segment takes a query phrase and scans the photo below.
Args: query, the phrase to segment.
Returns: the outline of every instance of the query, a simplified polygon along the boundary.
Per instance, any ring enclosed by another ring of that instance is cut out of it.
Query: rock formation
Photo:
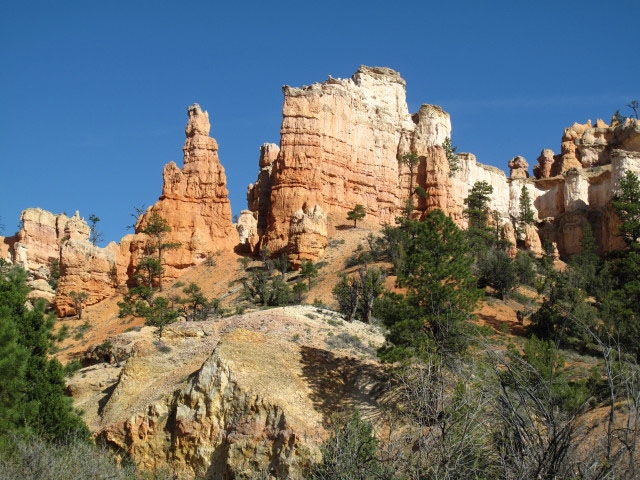
[[[514,179],[525,178],[529,178],[528,168],[529,166],[524,157],[520,156],[516,156],[508,162],[508,166],[510,170],[510,178]]]
[[[54,301],[56,312],[59,316],[68,316],[77,314],[71,294],[73,292],[83,292],[87,294],[86,305],[93,305],[111,296],[115,293],[116,282],[115,278],[116,262],[115,255],[108,249],[93,245],[89,240],[90,234],[88,225],[79,216],[78,211],[69,221],[65,228],[65,239],[60,248],[60,276],[57,293]]]
[[[616,234],[618,220],[609,203],[626,171],[640,171],[640,121],[633,119],[609,125],[600,120],[595,123],[575,124],[564,131],[559,154],[543,149],[530,179],[526,160],[518,155],[509,162],[510,179],[501,170],[478,163],[472,153],[458,153],[458,168],[452,172],[443,144],[451,135],[451,118],[442,108],[424,103],[416,114],[410,114],[406,102],[405,81],[392,69],[361,66],[350,79],[330,79],[302,88],[283,87],[284,98],[280,145],[265,144],[260,148],[259,175],[247,191],[248,209],[242,212],[234,229],[227,193],[225,173],[218,158],[216,141],[210,137],[209,116],[196,104],[188,108],[183,168],[172,162],[164,167],[162,196],[138,220],[135,233],[102,249],[88,243],[88,226],[77,216],[55,215],[39,209],[26,209],[22,216],[22,227],[15,237],[0,237],[0,257],[23,265],[31,273],[31,281],[46,280],[53,261],[61,267],[60,290],[55,299],[59,314],[73,313],[68,294],[73,290],[86,291],[94,303],[130,283],[148,239],[141,229],[154,212],[166,219],[171,229],[163,241],[181,245],[164,253],[165,279],[176,279],[185,269],[204,261],[209,254],[239,246],[254,254],[265,246],[275,255],[286,250],[295,268],[304,260],[318,260],[335,228],[346,224],[346,213],[359,203],[366,208],[365,223],[375,227],[393,223],[411,195],[415,208],[413,218],[421,218],[431,209],[440,208],[461,226],[465,226],[464,201],[475,182],[486,181],[494,188],[490,205],[509,238],[514,237],[513,227],[519,216],[519,199],[523,186],[529,190],[535,212],[538,239],[532,232],[515,241],[539,254],[541,242],[555,242],[563,259],[579,251],[583,229],[589,224],[603,253],[622,246]],[[52,291],[41,282],[34,284],[34,295],[50,300]],[[401,161],[406,154],[416,155],[418,163],[412,171]],[[426,196],[417,195],[414,187],[424,189]]]
[[[534,165],[533,171],[534,175],[537,179],[549,177],[551,174],[552,167],[555,160],[553,151],[550,149],[543,149],[538,159],[538,165]]]
[[[70,380],[68,388],[89,427],[99,439],[123,452],[144,469],[169,467],[172,471],[187,478],[257,478],[262,471],[276,478],[304,478],[301,474],[311,461],[320,459],[319,445],[326,436],[325,425],[331,414],[347,406],[360,408],[372,414],[378,413],[382,399],[376,396],[376,387],[384,381],[383,371],[366,353],[333,341],[334,337],[344,335],[358,336],[364,345],[380,345],[384,339],[378,331],[358,322],[337,324],[332,312],[306,306],[280,308],[212,321],[175,323],[165,328],[160,338],[148,327],[110,339],[111,353],[89,354],[93,361],[118,359],[114,364],[101,363],[80,371]]]
[[[219,161],[217,141],[209,136],[210,126],[208,112],[202,111],[198,103],[188,107],[188,120],[185,132],[186,140],[183,148],[184,154],[184,165],[180,169],[173,161],[166,165],[163,172],[163,186],[161,198],[137,221],[136,230],[138,235],[151,214],[156,213],[166,220],[171,230],[163,240],[168,243],[180,243],[179,247],[166,252],[163,259],[164,275],[167,279],[177,278],[184,269],[203,262],[211,254],[218,250],[232,249],[238,242],[238,236],[233,226],[224,169]],[[140,251],[134,246],[133,257]]]
[[[322,256],[322,254],[327,245],[327,217],[319,206],[317,205],[310,209],[305,205],[301,209],[294,213],[291,219],[290,226],[288,248],[289,260],[293,268],[299,268],[303,262],[309,260],[313,261]]]
[[[252,253],[256,251],[259,240],[258,227],[258,212],[253,212],[250,210],[242,210],[236,224],[236,228],[239,238],[239,244],[248,252]]]
[[[286,248],[295,256],[303,253],[290,250],[306,242],[290,241],[290,232],[298,233],[291,225],[294,216],[304,205],[317,206],[326,214],[329,230],[346,222],[346,212],[358,204],[364,205],[367,212],[366,222],[379,225],[393,222],[408,195],[409,175],[407,168],[398,163],[403,154],[413,152],[419,154],[421,163],[414,175],[414,185],[429,182],[428,177],[443,175],[442,167],[426,171],[427,158],[445,158],[440,146],[450,134],[450,116],[438,107],[424,104],[414,116],[409,113],[406,101],[405,81],[392,69],[362,66],[350,79],[330,78],[323,83],[300,88],[284,87],[283,118],[279,152],[272,146],[269,151],[275,153],[268,162],[262,162],[258,181],[248,189],[249,209],[258,213],[258,230],[262,237],[260,243],[276,253]],[[441,199],[435,194],[430,201],[443,206],[447,204],[446,195]]]

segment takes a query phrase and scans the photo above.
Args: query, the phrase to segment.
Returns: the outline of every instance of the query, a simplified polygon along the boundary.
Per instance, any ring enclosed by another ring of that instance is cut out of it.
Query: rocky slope
[[[280,478],[298,478],[312,460],[319,458],[319,444],[326,434],[325,427],[330,415],[347,406],[356,406],[373,419],[381,406],[377,388],[384,382],[384,375],[375,361],[375,348],[383,339],[373,327],[358,323],[345,323],[332,312],[308,306],[278,308],[214,321],[170,324],[159,336],[149,327],[115,336],[102,348],[110,353],[91,357],[93,361],[106,359],[112,363],[98,363],[79,371],[70,381],[69,388],[77,407],[85,410],[85,419],[96,436],[127,453],[143,468],[168,466],[188,478],[199,475],[209,478],[252,478],[258,472],[267,472]]]

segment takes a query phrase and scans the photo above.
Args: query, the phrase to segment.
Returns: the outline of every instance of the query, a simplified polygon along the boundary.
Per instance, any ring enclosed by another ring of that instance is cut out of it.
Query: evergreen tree
[[[400,157],[400,163],[405,166],[409,169],[410,177],[409,189],[408,194],[410,199],[414,192],[413,186],[416,167],[417,167],[419,163],[419,159],[416,153],[406,153]]]
[[[10,317],[10,313],[4,306],[0,306],[0,451],[4,447],[3,443],[7,436],[13,433],[17,433],[23,426],[20,422],[30,414],[26,411],[25,396],[25,372],[28,355],[28,351],[18,343],[17,331],[14,320]]]
[[[467,343],[468,322],[481,294],[471,270],[472,260],[467,239],[462,231],[441,210],[432,210],[422,222],[408,221],[404,227],[407,236],[406,255],[403,268],[397,272],[397,286],[406,289],[405,296],[388,295],[378,303],[377,313],[389,329],[386,346],[381,353],[384,360],[394,361],[414,356],[427,355],[434,350],[443,354],[457,353],[466,349]]]
[[[82,292],[70,291],[70,298],[72,299],[77,315],[78,319],[81,320],[84,309],[89,296],[87,292]]]
[[[308,288],[310,291],[311,287],[312,279],[318,277],[318,270],[316,266],[311,261],[307,260],[307,261],[303,262],[301,266],[301,276],[308,281]]]
[[[636,244],[640,239],[640,180],[637,175],[627,170],[625,177],[620,180],[620,190],[613,200],[612,204],[622,222],[619,228],[620,234],[628,245]]]
[[[357,290],[361,299],[360,303],[361,317],[362,321],[366,323],[371,323],[374,302],[383,291],[384,289],[384,274],[380,269],[363,267],[359,271],[359,280]]]
[[[332,291],[334,297],[338,303],[338,309],[345,317],[347,321],[352,321],[354,318],[358,309],[359,303],[359,291],[357,279],[347,277],[346,275],[342,275],[339,281],[334,287]]]
[[[366,215],[366,211],[363,205],[357,204],[353,210],[347,212],[347,219],[354,222],[353,228],[356,228],[357,224],[357,221],[362,220]]]
[[[162,279],[163,267],[162,268],[163,253],[167,250],[174,249],[180,246],[180,243],[172,242],[167,242],[164,240],[166,233],[171,232],[171,228],[166,220],[154,211],[143,225],[140,231],[149,236],[150,240],[147,246],[147,251],[150,253],[156,252],[157,265],[155,274],[158,282],[159,290],[162,291],[163,287]]]
[[[39,302],[29,311],[25,305],[28,289],[26,282],[26,273],[18,267],[2,268],[0,275],[0,328],[1,334],[0,344],[3,354],[0,358],[0,401],[3,407],[0,413],[0,436],[9,431],[24,430],[34,433],[47,440],[62,440],[71,435],[79,435],[88,438],[88,429],[72,408],[71,399],[64,395],[65,384],[63,367],[57,360],[49,358],[49,347],[54,318],[44,314],[44,302]],[[14,378],[5,378],[8,373]]]
[[[525,185],[522,186],[521,194],[519,200],[519,215],[517,225],[518,223],[518,231],[522,233],[524,232],[527,225],[535,224],[535,216],[531,201],[530,195]]]
[[[479,181],[474,184],[469,193],[469,196],[463,201],[467,208],[463,211],[469,222],[469,227],[486,228],[489,211],[489,204],[493,191],[493,187],[485,181]]]
[[[466,206],[464,213],[467,218],[469,223],[467,233],[473,250],[478,258],[484,256],[487,250],[495,241],[493,231],[488,227],[489,209],[489,204],[491,196],[493,193],[493,187],[485,181],[481,181],[475,183],[469,193],[469,195],[464,201]]]
[[[615,252],[607,263],[606,268],[611,273],[611,277],[614,281],[614,288],[607,294],[603,304],[603,311],[607,324],[617,335],[624,347],[635,355],[640,361],[640,187],[640,182],[635,174],[628,171],[626,175],[620,182],[620,191],[616,196],[612,204],[621,220],[619,231],[627,246],[623,251]]]
[[[90,236],[90,240],[94,246],[99,242],[103,240],[103,235],[98,229],[97,225],[100,220],[101,219],[92,213],[89,217]]]
[[[378,458],[377,453],[378,442],[375,437],[372,425],[361,417],[360,413],[356,409],[348,419],[334,419],[335,423],[329,438],[321,445],[322,461],[314,466],[311,476],[311,480],[371,480],[383,478],[392,479],[391,473],[386,470]]]
[[[452,147],[451,142],[449,137],[446,137],[442,145],[446,155],[449,164],[450,172],[449,176],[453,176],[459,169],[459,159],[456,153],[457,147]]]

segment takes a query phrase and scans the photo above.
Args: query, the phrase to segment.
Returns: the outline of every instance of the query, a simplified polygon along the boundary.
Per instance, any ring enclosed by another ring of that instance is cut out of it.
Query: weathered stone
[[[525,158],[521,156],[516,156],[508,162],[508,166],[510,170],[510,178],[516,179],[529,177],[528,168],[529,166]]]
[[[163,172],[164,183],[161,198],[137,221],[136,230],[138,234],[152,214],[156,213],[166,220],[172,231],[165,235],[165,241],[171,243],[180,243],[179,247],[168,251],[163,255],[164,276],[168,279],[176,278],[186,268],[203,262],[208,255],[218,250],[232,249],[238,242],[238,236],[233,226],[224,169],[218,159],[218,147],[216,141],[209,136],[210,127],[208,113],[202,110],[197,103],[188,108],[188,120],[185,132],[187,137],[183,148],[184,154],[184,164],[181,169],[173,162],[166,165]],[[134,262],[138,255],[133,251]]]
[[[313,261],[322,256],[327,244],[327,217],[318,205],[309,210],[306,205],[292,215],[289,233],[289,241],[287,250],[291,266],[295,269],[300,267],[303,262],[308,260]]]
[[[539,258],[543,256],[544,252],[540,238],[536,227],[532,225],[527,224],[524,229],[524,240],[525,248],[531,252],[535,256]]]
[[[555,160],[554,156],[554,152],[550,149],[543,149],[540,155],[537,160],[538,164],[533,167],[533,171],[534,175],[537,179],[544,178],[551,176],[552,167]]]
[[[116,264],[115,256],[110,249],[95,246],[85,238],[73,237],[62,243],[60,259],[60,276],[57,293],[54,301],[56,312],[59,316],[68,316],[77,314],[70,292],[83,292],[87,294],[86,306],[93,305],[113,295],[116,290],[115,268]]]
[[[246,251],[253,253],[257,246],[259,241],[258,228],[257,212],[253,212],[249,210],[243,210],[238,218],[236,227],[239,237],[239,244],[246,249]]]

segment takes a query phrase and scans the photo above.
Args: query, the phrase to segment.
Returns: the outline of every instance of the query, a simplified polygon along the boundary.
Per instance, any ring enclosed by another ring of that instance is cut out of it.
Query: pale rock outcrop
[[[508,252],[509,256],[515,258],[518,252],[516,231],[512,223],[509,221],[504,224],[502,230],[503,239],[509,242]]]
[[[525,158],[521,156],[516,156],[508,162],[508,166],[510,170],[510,178],[516,179],[529,177],[528,168],[529,166]]]
[[[526,224],[524,230],[524,244],[525,248],[531,252],[535,256],[539,258],[544,255],[544,251],[537,229],[534,225]]]
[[[493,189],[489,205],[490,209],[498,213],[500,220],[504,223],[510,221],[509,211],[510,195],[509,184],[504,171],[496,167],[488,166],[477,162],[475,155],[468,153],[460,153],[458,156],[459,170],[452,176],[451,181],[453,190],[451,195],[459,205],[459,208],[464,208],[464,199],[467,198],[471,189],[475,183],[483,181],[489,184]]]
[[[565,129],[561,144],[561,153],[555,161],[551,171],[552,176],[560,175],[572,168],[581,168],[582,164],[579,159],[577,152],[578,148],[577,143],[586,130],[591,128],[591,121],[587,122],[589,123],[583,124],[574,123],[574,125]]]
[[[67,224],[65,232],[66,234],[60,250],[60,276],[57,293],[54,301],[56,312],[59,316],[68,316],[77,314],[70,292],[83,292],[87,294],[86,306],[93,305],[113,295],[116,290],[116,257],[111,249],[95,246],[89,240],[89,230],[87,225],[77,212]]]
[[[305,205],[301,209],[295,212],[291,218],[289,234],[289,241],[287,249],[289,260],[293,268],[299,268],[303,262],[309,260],[313,261],[322,256],[327,245],[328,238],[327,229],[327,217],[319,206],[317,205],[310,209]]]
[[[640,176],[640,145],[638,145],[637,151],[630,151],[618,149],[613,149],[611,156],[611,190],[613,196],[620,188],[620,180],[629,172],[635,173],[638,176]]]
[[[170,279],[176,278],[186,268],[203,262],[208,255],[218,250],[231,249],[238,243],[238,236],[233,226],[224,169],[218,159],[218,147],[215,139],[209,137],[210,127],[208,112],[202,111],[198,103],[188,107],[188,122],[185,130],[186,140],[183,148],[184,154],[184,164],[181,169],[173,162],[166,165],[163,172],[163,188],[161,198],[137,221],[136,230],[138,234],[152,214],[156,213],[166,220],[172,230],[165,235],[165,242],[180,243],[179,247],[165,252],[163,259],[164,273],[165,278]],[[135,262],[139,253],[134,251],[132,255]]]
[[[59,259],[59,249],[65,234],[65,228],[69,219],[65,214],[56,215],[39,208],[28,208],[21,213],[21,228],[17,235],[17,240],[13,246],[13,260],[25,268],[28,272],[33,272],[42,267],[48,268],[52,261]]]
[[[386,379],[374,356],[332,341],[335,335],[359,336],[364,345],[381,346],[384,337],[375,329],[357,322],[337,324],[335,313],[306,306],[280,308],[205,322],[180,322],[167,326],[159,338],[149,329],[121,334],[111,340],[113,352],[90,353],[91,362],[108,361],[80,371],[70,379],[68,388],[90,429],[98,439],[124,453],[144,470],[167,468],[181,478],[257,478],[262,471],[273,478],[302,479],[307,466],[321,458],[319,446],[327,434],[324,426],[333,413],[348,406],[374,416],[380,412],[384,399],[377,390]]]
[[[259,241],[258,228],[258,214],[249,210],[242,210],[235,226],[239,236],[239,244],[248,251],[253,253],[255,251]]]
[[[44,299],[47,303],[51,303],[55,297],[55,292],[54,290],[46,279],[39,278],[26,282],[31,290],[27,295],[28,300]]]
[[[554,156],[554,152],[550,149],[543,149],[540,155],[537,160],[538,164],[533,167],[533,171],[534,175],[537,179],[544,178],[551,176],[552,167],[555,160]]]
[[[564,203],[565,211],[569,212],[578,209],[585,209],[589,203],[589,183],[586,176],[582,170],[572,169],[566,172],[564,187]]]

